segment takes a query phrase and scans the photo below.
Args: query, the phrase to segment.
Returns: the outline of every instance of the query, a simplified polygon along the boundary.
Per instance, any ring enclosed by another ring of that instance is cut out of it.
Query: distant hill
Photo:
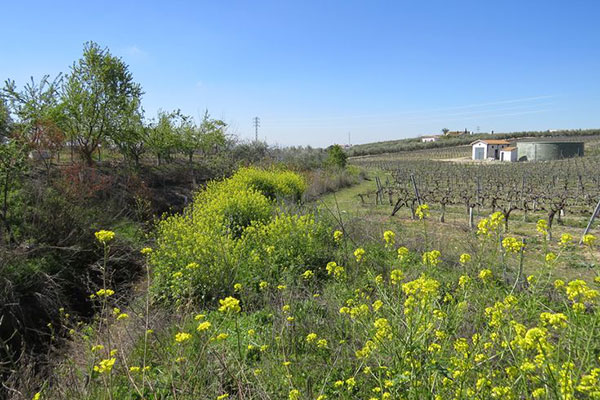
[[[479,139],[511,139],[527,137],[546,137],[585,136],[600,135],[600,129],[588,129],[586,130],[567,130],[545,131],[530,131],[506,133],[482,134],[467,134],[459,136],[448,137],[442,136],[436,142],[422,142],[420,138],[410,138],[397,140],[377,142],[355,145],[347,149],[348,156],[357,156],[399,152],[456,146],[468,144]]]

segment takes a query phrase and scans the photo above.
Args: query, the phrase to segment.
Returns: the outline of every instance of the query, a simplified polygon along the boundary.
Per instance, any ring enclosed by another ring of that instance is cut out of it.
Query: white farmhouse
[[[421,142],[434,142],[438,140],[439,138],[439,136],[424,136],[422,137],[421,138]]]
[[[518,160],[518,152],[517,147],[513,146],[510,147],[506,147],[500,150],[500,161],[513,162],[519,161]]]
[[[472,147],[472,160],[480,160],[493,159],[498,160],[500,157],[500,151],[510,145],[509,141],[503,140],[498,140],[493,139],[489,140],[478,140],[471,143]]]

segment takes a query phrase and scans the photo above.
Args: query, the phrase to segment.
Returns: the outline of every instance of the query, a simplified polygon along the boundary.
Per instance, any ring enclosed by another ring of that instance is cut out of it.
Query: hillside
[[[457,137],[441,137],[437,142],[421,142],[421,138],[412,138],[388,141],[377,142],[355,145],[348,149],[347,152],[350,157],[377,154],[430,149],[450,147],[465,145],[479,139],[488,139],[493,137],[495,139],[514,139],[528,137],[574,137],[593,136],[600,135],[600,129],[590,129],[586,130],[571,130],[549,131],[528,131],[507,133],[466,135]]]

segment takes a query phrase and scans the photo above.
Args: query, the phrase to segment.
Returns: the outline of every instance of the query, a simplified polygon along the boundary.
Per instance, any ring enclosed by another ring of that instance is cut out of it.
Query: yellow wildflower
[[[233,297],[229,296],[224,299],[219,300],[220,304],[219,310],[220,312],[229,314],[232,313],[239,313],[241,310],[239,303],[240,303],[239,300]]]
[[[175,340],[177,343],[181,343],[186,341],[190,339],[192,336],[191,334],[183,332],[180,332],[175,335]]]
[[[103,244],[107,244],[109,242],[114,239],[115,234],[113,231],[101,230],[96,232],[95,231],[95,236],[98,241]]]

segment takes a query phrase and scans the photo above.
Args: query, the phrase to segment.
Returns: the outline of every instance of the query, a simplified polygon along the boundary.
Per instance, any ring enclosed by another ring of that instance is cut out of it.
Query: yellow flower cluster
[[[490,236],[495,233],[498,233],[499,229],[501,225],[504,220],[504,215],[500,212],[494,212],[490,217],[482,219],[478,224],[478,228],[477,235],[485,235]]]
[[[333,239],[334,237],[335,242],[340,242],[343,237],[343,232],[339,230],[335,230],[333,234]]]
[[[459,262],[464,265],[465,264],[469,263],[471,260],[471,255],[467,253],[462,253],[460,257]]]
[[[391,271],[390,276],[390,283],[391,281],[392,285],[396,285],[400,283],[403,279],[404,281],[404,275],[402,271],[398,269],[395,269]]]
[[[511,237],[507,237],[502,240],[502,246],[507,252],[512,253],[517,253],[521,251],[524,247],[525,246],[523,242],[516,239],[517,238]]]
[[[358,248],[354,251],[354,255],[357,262],[361,262],[365,253],[365,250],[362,248]]]
[[[548,229],[549,227],[547,221],[543,219],[539,219],[536,224],[536,228],[537,232],[544,236],[544,237],[548,235]]]
[[[116,360],[115,358],[112,358],[108,359],[104,359],[99,362],[99,365],[95,365],[93,369],[97,372],[101,374],[109,374],[112,370]]]
[[[567,316],[562,313],[556,313],[544,312],[540,314],[540,319],[545,327],[549,325],[556,329],[563,328],[567,326]]]
[[[220,305],[219,310],[220,312],[229,314],[238,313],[241,311],[240,302],[239,300],[233,297],[229,296],[224,299],[219,300]]]
[[[397,250],[398,259],[403,260],[408,256],[409,252],[409,250],[405,247],[399,247]]]
[[[489,269],[484,269],[480,271],[478,277],[484,282],[490,282],[493,276],[493,274],[491,270]]]
[[[423,204],[418,206],[415,212],[415,215],[421,220],[425,219],[426,218],[430,215],[429,208],[430,207],[426,204]]]
[[[116,293],[111,289],[101,289],[97,291],[95,295],[99,297],[108,297],[113,295]]]
[[[573,237],[572,235],[568,233],[565,233],[561,235],[561,238],[559,242],[559,246],[564,247],[565,247],[569,246],[572,242],[573,241]]]
[[[326,269],[328,273],[328,275],[332,275],[336,278],[343,278],[345,271],[344,267],[337,265],[336,261],[332,261],[327,264]]]
[[[428,252],[423,253],[422,257],[422,261],[424,265],[429,266],[436,266],[440,263],[441,259],[440,261],[441,252],[437,250],[433,250]]]
[[[114,239],[115,235],[116,234],[112,231],[105,230],[102,230],[95,232],[95,236],[98,241],[103,244],[106,244]]]
[[[595,236],[591,234],[587,234],[583,236],[582,241],[585,245],[592,247],[597,239],[596,236]]]
[[[386,230],[383,235],[385,243],[385,247],[388,248],[392,247],[395,243],[395,236],[396,236],[394,232],[390,230]]]
[[[191,334],[183,332],[180,332],[175,335],[175,341],[178,343],[182,343],[188,341],[192,336]]]

